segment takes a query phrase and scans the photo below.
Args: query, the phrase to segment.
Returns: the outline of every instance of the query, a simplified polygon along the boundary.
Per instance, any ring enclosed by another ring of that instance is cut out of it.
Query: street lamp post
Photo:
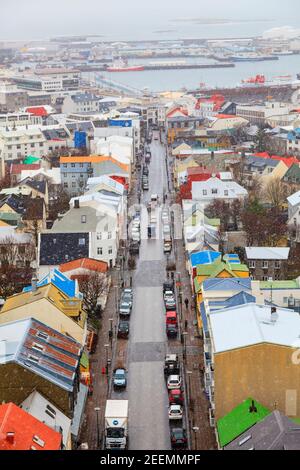
[[[190,406],[191,392],[191,376],[193,372],[191,371],[189,371],[185,372],[187,373],[188,381],[188,402]]]
[[[99,421],[99,417],[100,407],[95,407],[94,410],[96,413],[97,430],[97,449],[101,448],[100,447],[100,438]]]
[[[197,434],[199,431],[199,427],[193,427],[192,429],[194,433],[195,439],[195,450],[197,450],[198,445],[197,438]]]

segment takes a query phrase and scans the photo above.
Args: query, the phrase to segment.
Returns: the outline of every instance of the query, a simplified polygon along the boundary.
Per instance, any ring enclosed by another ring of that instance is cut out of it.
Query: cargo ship
[[[145,70],[145,69],[144,65],[128,65],[128,62],[120,59],[119,61],[115,62],[111,65],[106,68],[106,71],[111,72],[126,72],[141,71]]]

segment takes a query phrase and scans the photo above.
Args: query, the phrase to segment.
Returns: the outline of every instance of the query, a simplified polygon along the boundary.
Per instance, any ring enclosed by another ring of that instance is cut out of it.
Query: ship
[[[144,65],[128,65],[128,63],[126,60],[122,60],[120,59],[119,61],[115,62],[111,65],[106,68],[106,71],[111,72],[128,72],[141,71],[145,70],[145,69]]]
[[[292,76],[293,75],[282,75],[273,77],[271,80],[267,80],[265,76],[261,74],[257,74],[256,76],[252,77],[242,80],[240,84],[237,86],[242,87],[249,87],[272,86],[278,86],[291,85],[295,85],[300,84],[298,80],[295,81]]]
[[[277,60],[280,58],[279,57],[275,55],[266,55],[268,56],[259,55],[255,53],[248,53],[246,54],[232,55],[227,58],[233,62],[255,62],[260,61]]]

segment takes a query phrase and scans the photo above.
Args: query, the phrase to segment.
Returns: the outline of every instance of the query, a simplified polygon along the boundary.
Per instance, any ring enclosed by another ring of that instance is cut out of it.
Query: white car
[[[173,404],[172,406],[171,404],[168,410],[169,420],[182,420],[183,416],[183,408],[181,405]]]
[[[164,224],[163,227],[163,233],[165,234],[169,234],[171,231],[170,225],[166,224]]]
[[[161,217],[164,224],[169,224],[169,215],[168,211],[164,211],[166,210],[162,211]]]
[[[168,299],[174,299],[175,295],[174,297],[174,292],[172,291],[165,291],[164,296],[164,300],[166,301]]]
[[[167,386],[168,390],[176,389],[180,389],[181,387],[181,377],[178,375],[170,375],[168,378],[167,382]]]

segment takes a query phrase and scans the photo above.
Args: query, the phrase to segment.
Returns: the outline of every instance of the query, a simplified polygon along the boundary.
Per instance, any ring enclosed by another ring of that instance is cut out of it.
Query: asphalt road
[[[133,280],[134,300],[130,323],[130,334],[128,348],[128,383],[126,392],[118,393],[113,392],[112,398],[129,398],[129,448],[133,450],[159,450],[170,449],[170,439],[168,415],[168,398],[163,371],[164,358],[167,350],[167,339],[165,333],[165,315],[162,291],[162,284],[165,277],[165,260],[162,239],[144,239],[141,243],[140,254]],[[165,160],[165,148],[157,141],[153,141],[151,145],[152,156],[149,170],[149,190],[143,193],[142,202],[148,202],[152,193],[157,193],[162,202],[163,192],[167,187]]]

